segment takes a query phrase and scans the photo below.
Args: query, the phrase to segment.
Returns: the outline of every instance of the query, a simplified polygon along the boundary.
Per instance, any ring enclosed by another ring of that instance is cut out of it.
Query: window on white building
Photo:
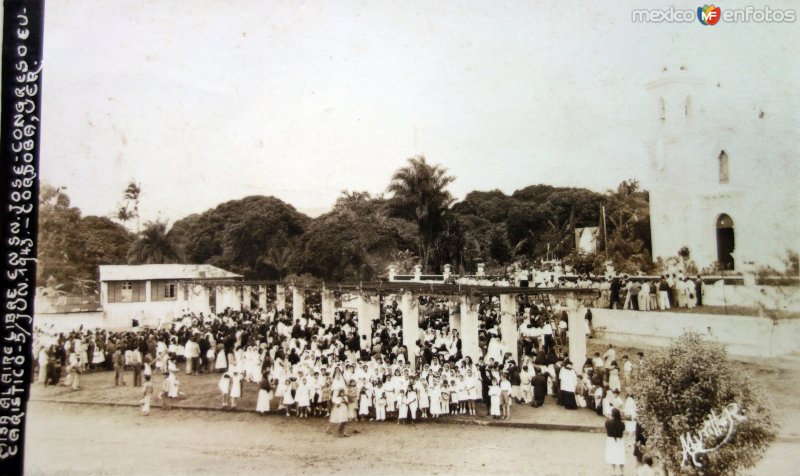
[[[133,287],[131,282],[127,281],[121,284],[121,302],[131,302],[133,299]]]
[[[729,183],[729,169],[728,156],[724,150],[720,152],[718,157],[719,173],[719,183],[724,184]]]

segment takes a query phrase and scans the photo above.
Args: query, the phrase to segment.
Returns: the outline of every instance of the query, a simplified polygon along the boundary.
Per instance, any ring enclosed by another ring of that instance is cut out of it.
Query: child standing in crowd
[[[225,372],[222,376],[219,382],[218,387],[222,396],[222,409],[228,408],[230,404],[231,379],[229,374]]]
[[[489,395],[491,403],[490,406],[490,412],[491,416],[495,419],[499,419],[501,415],[500,404],[500,388],[498,383],[496,379],[492,378],[491,384],[489,387]]]
[[[232,378],[231,379],[231,386],[230,395],[231,409],[236,409],[238,401],[241,397],[242,393],[242,376],[237,369],[235,370]]]
[[[349,421],[355,421],[357,418],[359,399],[359,393],[356,384],[355,380],[351,379],[348,386],[346,391],[346,395],[348,399],[347,405],[348,409],[348,417]]]
[[[418,408],[418,397],[412,386],[409,386],[406,395],[406,399],[408,403],[408,406],[410,421],[412,425],[416,419],[416,415]]]
[[[320,414],[324,416],[329,416],[330,414],[331,408],[330,404],[331,400],[331,389],[332,379],[329,377],[323,382],[320,394],[320,400],[319,404],[320,410]]]
[[[148,416],[150,412],[151,400],[153,392],[153,386],[150,375],[145,375],[144,379],[144,383],[142,395],[142,413],[144,416]]]
[[[362,386],[359,395],[359,420],[367,420],[369,415],[370,401],[370,396],[368,390],[366,386]]]
[[[511,397],[510,399],[511,391],[511,384],[508,378],[508,373],[504,372],[501,379],[500,384],[500,391],[501,413],[503,419],[508,419],[510,415]]]
[[[285,381],[285,389],[283,395],[282,405],[286,408],[286,417],[290,416],[291,408],[295,403],[291,390],[291,384],[292,386],[291,380],[287,378]]]
[[[440,388],[441,402],[441,414],[448,415],[450,412],[450,388],[446,379],[443,379],[442,384]]]
[[[435,378],[429,390],[430,402],[430,413],[432,418],[438,417],[441,413],[442,404],[441,399],[441,389],[438,384]]]
[[[398,393],[398,402],[399,406],[398,411],[398,425],[402,422],[407,418],[408,408],[408,401],[406,398],[405,391],[401,388]]]
[[[270,411],[270,406],[272,395],[272,385],[270,381],[270,376],[268,371],[265,371],[259,384],[259,390],[256,408],[256,412],[257,412],[263,415]]]
[[[385,421],[386,417],[386,399],[385,392],[383,391],[381,383],[379,382],[375,390],[375,403],[376,421]]]
[[[308,418],[308,409],[310,405],[310,392],[311,390],[308,384],[307,377],[302,377],[296,392],[297,414],[299,418]]]
[[[459,409],[459,390],[455,380],[451,380],[449,389],[450,391],[450,397],[449,414],[454,415],[458,413]]]
[[[428,418],[428,410],[430,406],[430,400],[427,385],[424,380],[420,380],[417,384],[417,389],[419,406],[421,415],[421,418]]]

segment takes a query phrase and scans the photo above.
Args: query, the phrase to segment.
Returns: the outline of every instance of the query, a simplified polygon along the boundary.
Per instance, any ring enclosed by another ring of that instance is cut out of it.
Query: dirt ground
[[[361,423],[350,427],[361,431],[349,438],[336,438],[324,432],[327,426],[323,421],[271,416],[260,417],[252,414],[182,410],[162,411],[157,409],[148,417],[141,416],[136,408],[93,405],[58,404],[32,401],[29,406],[25,470],[27,475],[175,475],[326,474],[405,475],[533,474],[542,475],[602,475],[611,474],[603,459],[604,436],[600,434],[441,424],[419,424],[412,427],[388,423]],[[796,467],[799,443],[776,442],[759,468],[748,474],[765,475],[791,474],[789,468]],[[635,463],[629,453],[625,475],[635,475]]]

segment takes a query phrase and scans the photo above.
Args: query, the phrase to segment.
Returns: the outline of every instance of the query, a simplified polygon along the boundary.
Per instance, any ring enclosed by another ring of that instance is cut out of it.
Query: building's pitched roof
[[[157,280],[198,279],[230,279],[241,278],[242,276],[208,264],[147,264],[143,265],[99,265],[100,281],[124,281]]]

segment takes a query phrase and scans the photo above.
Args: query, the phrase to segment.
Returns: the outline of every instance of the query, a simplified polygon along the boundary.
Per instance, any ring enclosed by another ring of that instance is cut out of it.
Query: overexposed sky
[[[666,2],[484,1],[480,2],[424,1],[271,1],[169,0],[129,1],[48,0],[46,10],[41,178],[55,186],[66,186],[74,204],[86,214],[111,215],[128,180],[142,183],[141,219],[177,219],[250,194],[274,195],[302,210],[329,208],[343,189],[383,192],[392,174],[408,157],[422,153],[458,177],[450,188],[458,199],[471,190],[500,189],[507,193],[537,182],[603,191],[632,176],[649,185],[645,146],[657,116],[644,84],[663,77],[663,69],[684,66],[693,77],[703,81],[724,81],[731,100],[747,99],[776,89],[787,91],[800,82],[798,24],[644,24],[631,22],[633,8],[697,8],[697,2]],[[725,1],[723,9],[762,4]],[[765,3],[773,8],[795,8],[791,1]]]

